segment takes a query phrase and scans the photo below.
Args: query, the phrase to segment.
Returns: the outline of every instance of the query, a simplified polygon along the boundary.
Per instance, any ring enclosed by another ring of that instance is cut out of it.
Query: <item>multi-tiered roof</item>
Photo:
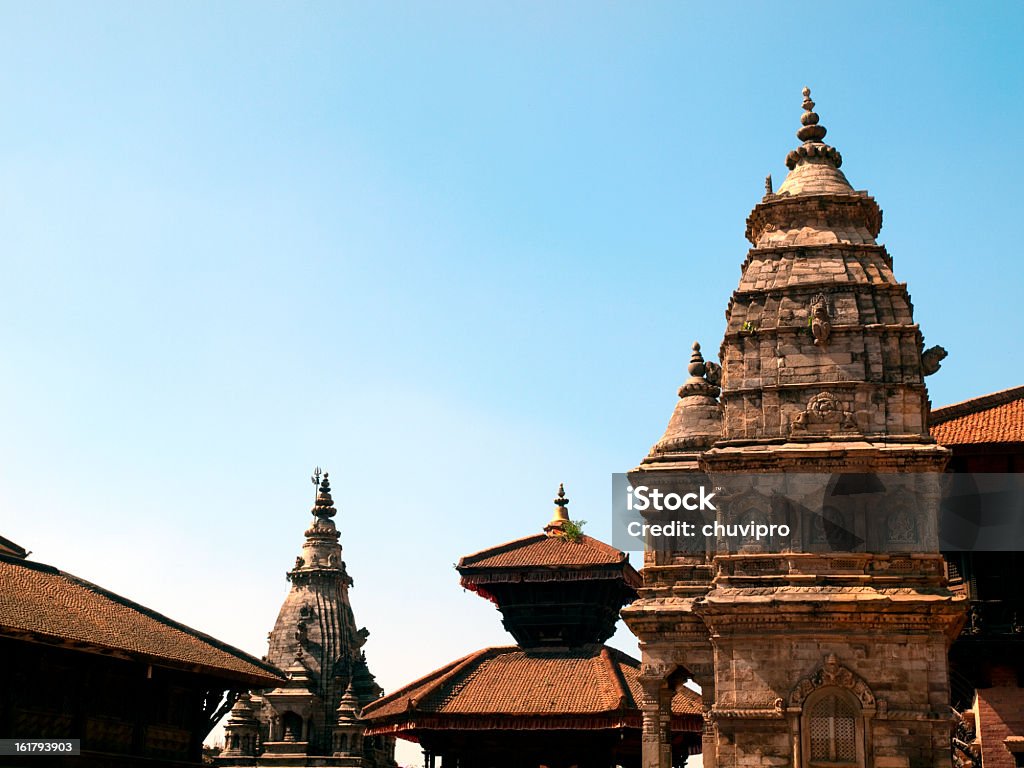
[[[363,711],[370,735],[395,735],[420,742],[426,751],[469,768],[487,766],[585,764],[595,755],[606,765],[612,756],[619,765],[638,765],[642,694],[640,662],[602,643],[613,634],[620,607],[634,598],[641,579],[623,552],[581,533],[568,517],[565,491],[560,486],[553,518],[542,532],[462,557],[457,566],[464,587],[495,603],[518,645],[486,648],[451,663],[367,706]],[[695,750],[701,717],[696,694],[682,686],[673,696],[671,725],[684,752]]]

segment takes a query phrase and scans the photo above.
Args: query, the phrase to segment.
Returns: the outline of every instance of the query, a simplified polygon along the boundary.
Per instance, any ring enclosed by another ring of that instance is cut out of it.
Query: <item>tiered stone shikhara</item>
[[[711,485],[735,474],[780,473],[789,498],[821,498],[821,488],[800,487],[815,472],[827,483],[830,473],[901,473],[914,491],[898,500],[901,530],[915,530],[915,552],[901,552],[898,540],[884,541],[897,503],[874,492],[848,498],[849,523],[868,544],[856,551],[813,552],[802,546],[813,531],[796,530],[791,541],[770,548],[702,546],[696,551],[647,551],[640,599],[622,611],[627,624],[641,640],[645,700],[644,768],[669,768],[666,706],[676,688],[690,676],[701,686],[705,710],[704,761],[706,768],[745,766],[873,766],[891,768],[950,765],[950,728],[947,648],[963,622],[963,602],[948,591],[935,529],[938,503],[936,474],[942,471],[950,454],[928,435],[928,399],[923,377],[937,369],[943,349],[925,350],[906,287],[894,278],[890,254],[876,242],[883,214],[871,196],[853,189],[840,169],[840,152],[822,142],[826,132],[805,88],[799,147],[785,158],[790,173],[775,193],[768,178],[766,194],[747,219],[746,235],[752,244],[730,303],[719,365],[705,361],[695,343],[689,373],[665,435],[630,475],[632,481],[670,490],[703,481]],[[773,523],[782,512],[754,489],[740,502]]]
[[[269,637],[268,661],[286,672],[288,681],[280,687],[252,696],[244,693],[233,708],[225,726],[226,746],[218,764],[236,766],[320,766],[335,765],[387,768],[395,766],[393,737],[363,738],[365,727],[359,715],[363,707],[383,694],[369,670],[362,648],[369,633],[366,629],[357,629],[347,592],[353,583],[347,572],[335,522],[335,509],[327,473],[321,479],[317,470],[318,491],[300,556],[286,576],[292,585]]]

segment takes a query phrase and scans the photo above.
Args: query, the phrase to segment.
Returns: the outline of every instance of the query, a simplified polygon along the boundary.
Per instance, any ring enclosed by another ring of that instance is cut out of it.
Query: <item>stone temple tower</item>
[[[648,545],[639,600],[623,610],[624,619],[641,641],[645,713],[644,768],[668,768],[666,701],[690,677],[702,687],[705,722],[702,751],[707,768],[924,768],[950,765],[950,721],[947,649],[963,623],[963,601],[949,593],[938,541],[939,476],[949,456],[928,434],[925,375],[934,372],[937,350],[926,353],[906,286],[894,278],[892,258],[876,240],[883,216],[873,197],[850,186],[805,88],[798,147],[785,158],[789,173],[777,191],[767,179],[766,193],[747,219],[746,236],[752,244],[726,311],[727,326],[718,364],[706,360],[697,344],[667,432],[630,476],[631,482],[666,489],[702,483],[724,488],[721,509],[758,522],[788,524],[791,536],[765,541],[712,539],[693,545]]]
[[[364,739],[359,714],[363,706],[382,696],[361,650],[370,632],[356,627],[348,593],[353,584],[343,561],[328,473],[320,477],[319,468],[313,478],[318,487],[310,524],[301,551],[287,577],[292,585],[269,637],[268,661],[284,671],[289,680],[279,688],[240,698],[225,725],[226,748],[218,763],[222,765],[242,766],[271,765],[308,766],[342,765],[393,768],[394,738],[384,737]]]

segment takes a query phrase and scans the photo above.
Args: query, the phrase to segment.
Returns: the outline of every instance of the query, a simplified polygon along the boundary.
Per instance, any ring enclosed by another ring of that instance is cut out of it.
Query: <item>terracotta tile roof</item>
[[[531,567],[615,565],[628,562],[627,556],[621,551],[594,538],[584,535],[572,542],[560,536],[549,536],[543,533],[508,542],[461,558],[457,568],[514,568]]]
[[[200,671],[213,676],[242,682],[255,688],[277,685],[284,679],[276,668],[228,645],[91,583],[47,565],[0,555],[0,635],[45,642],[64,641],[71,647],[89,651],[115,651],[156,665]]]
[[[593,645],[580,648],[528,652],[517,646],[487,648],[462,658],[365,707],[361,715],[370,721],[371,727],[384,727],[397,721],[435,722],[435,727],[446,718],[466,726],[467,718],[476,718],[479,727],[499,727],[520,717],[551,718],[563,727],[565,717],[599,718],[604,715],[620,725],[634,720],[639,727],[641,691],[639,680],[640,662],[608,646]],[[672,701],[673,716],[692,717],[693,729],[700,730],[700,695],[683,688]]]
[[[932,410],[929,419],[931,434],[940,444],[950,446],[955,445],[1024,442],[1024,386],[1019,386]]]

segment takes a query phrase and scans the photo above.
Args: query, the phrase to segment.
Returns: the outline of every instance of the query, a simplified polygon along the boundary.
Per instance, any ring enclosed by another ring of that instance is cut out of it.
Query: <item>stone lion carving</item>
[[[932,375],[940,369],[942,360],[948,356],[948,352],[942,346],[936,345],[925,350],[922,354],[922,371],[924,376]]]
[[[704,376],[708,383],[716,387],[721,385],[722,368],[719,364],[712,362],[705,362],[705,367],[706,371]]]

